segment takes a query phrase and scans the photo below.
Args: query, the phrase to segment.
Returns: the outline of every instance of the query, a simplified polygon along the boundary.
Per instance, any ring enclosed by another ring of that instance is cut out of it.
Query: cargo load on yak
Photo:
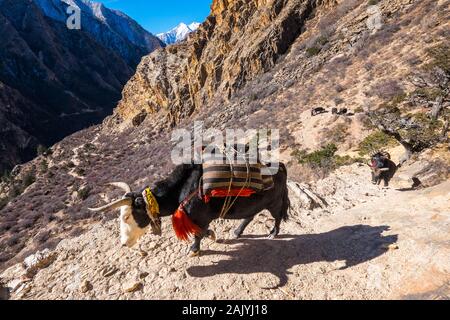
[[[207,199],[211,197],[248,197],[254,194],[268,190],[274,187],[274,184],[272,175],[265,175],[267,167],[260,161],[259,156],[252,156],[247,153],[248,149],[236,147],[230,148],[217,148],[203,152],[203,169],[202,188],[203,194]]]

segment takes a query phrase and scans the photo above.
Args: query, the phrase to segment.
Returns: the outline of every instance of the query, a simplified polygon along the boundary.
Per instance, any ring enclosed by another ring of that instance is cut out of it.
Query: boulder
[[[298,198],[298,203],[300,204],[301,208],[309,210],[313,210],[317,208],[323,208],[327,207],[327,204],[324,199],[323,199],[312,191],[310,189],[308,185],[295,182],[291,181],[288,181],[288,185],[290,196],[294,196]]]
[[[398,189],[412,189],[418,187],[431,187],[439,184],[448,179],[450,175],[450,166],[444,161],[440,159],[428,160],[424,159],[405,165],[399,169],[391,181],[391,186]]]
[[[48,249],[45,249],[34,254],[26,258],[23,263],[24,268],[28,277],[33,277],[39,270],[47,267],[54,262],[57,256],[57,252],[53,252]]]
[[[87,292],[92,290],[93,289],[93,285],[87,280],[85,280],[81,283],[80,287],[80,291],[83,293],[87,293]]]

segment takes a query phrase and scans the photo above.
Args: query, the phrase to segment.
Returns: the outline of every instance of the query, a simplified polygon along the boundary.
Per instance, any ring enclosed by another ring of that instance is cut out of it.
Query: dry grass
[[[120,180],[128,182],[137,189],[144,186],[133,183],[143,178],[149,184],[156,182],[155,175],[156,171],[162,175],[170,171],[171,166],[161,165],[161,159],[165,159],[169,153],[169,146],[163,142],[166,138],[155,142],[142,144],[137,148],[133,148],[129,138],[132,133],[126,132],[122,135],[115,137],[114,143],[108,135],[101,136],[96,145],[91,144],[93,133],[87,130],[65,139],[63,143],[59,144],[60,150],[47,157],[46,161],[53,164],[46,170],[31,171],[31,164],[24,165],[23,172],[17,177],[13,179],[13,184],[21,187],[14,189],[15,197],[11,198],[8,205],[1,210],[0,219],[0,261],[2,268],[22,258],[26,252],[21,250],[31,241],[36,248],[52,247],[58,243],[60,239],[80,233],[79,224],[88,225],[103,218],[100,214],[93,215],[86,209],[103,203],[97,195],[106,191],[115,198],[121,195],[119,190],[105,190],[103,186],[108,182]],[[67,159],[73,156],[72,150],[81,145],[80,160],[78,165]],[[83,177],[77,178],[69,175],[69,170],[73,170]],[[70,190],[77,190],[77,197],[74,203],[72,199],[72,194]],[[56,228],[49,229],[49,225],[56,224]]]

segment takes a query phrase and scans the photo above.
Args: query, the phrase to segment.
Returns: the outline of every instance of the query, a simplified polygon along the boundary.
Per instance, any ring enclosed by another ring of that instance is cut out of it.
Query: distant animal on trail
[[[327,112],[325,108],[321,107],[316,107],[318,108],[313,108],[311,111],[311,116],[316,116],[320,114],[325,113]]]
[[[371,157],[370,163],[368,164],[372,171],[372,184],[379,185],[384,180],[384,186],[387,187],[389,186],[389,183],[395,174],[397,170],[397,166],[391,159],[390,154],[384,151],[378,151],[373,153]]]
[[[335,115],[347,115],[349,110],[347,108],[343,108],[339,109],[334,107],[333,109],[332,107],[332,114]]]
[[[336,113],[339,115],[346,115],[348,113],[348,109],[346,108],[342,108]]]
[[[153,189],[147,188],[139,192],[133,192],[128,184],[122,182],[110,184],[125,191],[123,198],[99,208],[89,210],[99,212],[120,208],[120,223],[121,245],[129,247],[134,246],[150,227],[155,235],[161,235],[161,218],[172,216],[172,224],[179,239],[186,240],[191,236],[195,237],[194,243],[190,249],[192,256],[199,255],[201,240],[205,237],[209,237],[215,240],[215,233],[208,228],[211,222],[219,218],[224,202],[224,198],[212,198],[207,201],[199,195],[203,170],[203,165],[185,164],[176,167],[167,179],[157,183]],[[280,164],[279,170],[273,177],[274,187],[268,190],[253,194],[247,197],[238,197],[224,219],[244,220],[234,233],[234,237],[238,238],[242,235],[245,229],[259,212],[267,209],[275,220],[275,225],[269,236],[271,240],[279,234],[282,220],[287,221],[290,204],[288,196],[287,177],[287,170],[284,164]]]

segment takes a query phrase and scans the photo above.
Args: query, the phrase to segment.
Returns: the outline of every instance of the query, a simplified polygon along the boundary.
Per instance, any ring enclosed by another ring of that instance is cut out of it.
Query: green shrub
[[[11,172],[7,170],[5,170],[1,177],[1,180],[0,181],[7,183],[11,181],[12,177],[11,176]]]
[[[324,147],[320,150],[310,153],[308,153],[304,150],[298,151],[300,152],[296,154],[296,156],[300,164],[307,164],[315,166],[320,166],[325,162],[332,158],[335,154],[338,149],[336,145],[334,144],[328,144],[328,145]]]
[[[425,68],[427,69],[431,69],[435,67],[437,67],[441,69],[446,73],[450,73],[450,45],[446,44],[440,44],[428,50],[428,53],[431,58],[431,62],[427,64]]]
[[[356,162],[361,162],[365,161],[361,158],[353,158],[349,156],[340,156],[335,154],[339,148],[334,144],[329,144],[316,151],[308,154],[305,150],[299,150],[295,151],[292,155],[297,159],[300,164],[307,165],[314,169],[320,169],[326,172],[336,169],[341,166],[350,165]]]
[[[393,138],[380,131],[376,131],[378,132],[373,133],[364,139],[359,145],[359,154],[362,156],[368,155],[373,152],[380,149],[397,145],[397,141]]]
[[[368,5],[377,5],[379,1],[377,0],[369,0],[368,3]]]
[[[400,130],[400,134],[413,144],[415,149],[421,150],[435,145],[439,142],[442,135],[442,131],[444,127],[444,123],[439,120],[433,120],[424,113],[415,113],[417,114],[410,115],[416,125],[414,128],[407,130]]]
[[[94,144],[90,143],[86,143],[83,147],[83,149],[87,152],[92,152],[96,150],[96,146]]]
[[[389,101],[385,102],[380,105],[380,108],[385,110],[387,112],[392,113],[396,113],[400,115],[401,111],[400,108],[400,104],[406,100],[408,96],[404,93],[403,92],[396,95],[391,99]]]
[[[48,164],[47,160],[44,159],[41,163],[40,161],[40,170],[42,173],[46,173],[48,170]]]
[[[8,197],[11,199],[13,199],[20,195],[20,194],[24,191],[16,185],[12,186],[9,192]]]
[[[5,197],[5,198],[0,199],[0,210],[2,210],[9,202],[9,198]]]
[[[250,101],[253,101],[258,100],[258,95],[255,93],[251,93],[249,96]]]
[[[32,184],[36,181],[36,178],[33,172],[28,172],[24,177],[22,181],[23,189],[24,189],[31,185]]]
[[[317,47],[311,47],[306,49],[306,53],[307,57],[311,57],[316,55],[320,53],[321,49]]]
[[[328,43],[329,40],[328,39],[325,35],[321,35],[318,39],[316,43],[322,46],[323,46]]]
[[[39,144],[41,145],[38,145],[36,150],[37,154],[37,155],[42,156],[47,156],[51,154],[52,152],[52,150],[51,149],[46,147],[46,146]]]
[[[78,198],[83,201],[87,199],[90,195],[91,189],[92,191],[91,187],[87,186],[77,191]]]
[[[80,176],[84,176],[86,173],[84,169],[79,167],[78,166],[75,170],[75,173]]]
[[[390,103],[394,106],[396,106],[396,107],[407,99],[408,95],[406,93],[402,92],[393,97]]]
[[[441,89],[437,88],[419,88],[413,92],[413,95],[416,95],[425,97],[427,100],[432,101],[436,100],[438,96],[444,96],[444,93]]]

